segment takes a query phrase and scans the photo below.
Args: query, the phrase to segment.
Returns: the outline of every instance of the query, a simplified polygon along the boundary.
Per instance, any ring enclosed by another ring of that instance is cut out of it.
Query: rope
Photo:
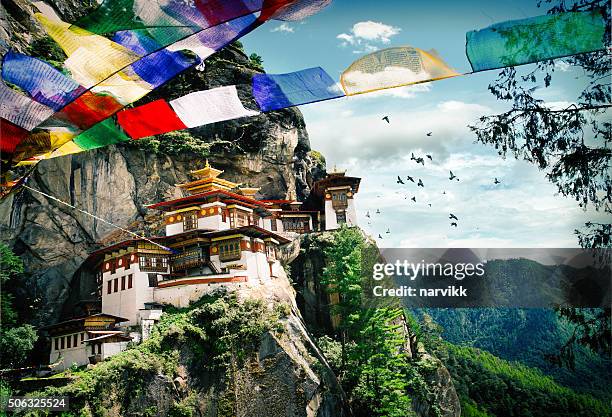
[[[23,187],[29,190],[40,194],[59,203],[64,205],[100,221],[137,238],[148,242],[159,247],[160,248],[167,251],[174,252],[173,250],[169,248],[159,244],[145,237],[126,229],[112,223],[102,218],[79,208],[61,200],[56,197],[35,189],[23,184]]]

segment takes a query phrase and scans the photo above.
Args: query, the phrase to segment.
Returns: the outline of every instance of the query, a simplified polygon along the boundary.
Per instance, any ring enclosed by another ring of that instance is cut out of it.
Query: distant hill
[[[442,335],[445,340],[457,345],[476,347],[487,351],[503,359],[515,361],[538,369],[555,379],[558,383],[580,392],[589,393],[601,399],[608,400],[612,399],[612,389],[610,378],[611,361],[583,348],[578,349],[576,357],[576,369],[560,368],[553,365],[545,359],[545,354],[558,353],[560,347],[569,336],[571,330],[569,325],[559,319],[552,309],[519,309],[497,308],[481,308],[479,309],[430,309],[424,310],[440,325],[444,328]]]

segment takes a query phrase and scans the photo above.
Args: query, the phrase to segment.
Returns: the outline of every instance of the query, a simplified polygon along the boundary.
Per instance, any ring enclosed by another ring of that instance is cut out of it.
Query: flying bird
[[[416,159],[416,163],[421,163],[424,167],[425,163],[424,165],[424,159],[421,157],[420,157]]]
[[[366,216],[368,218],[370,218],[371,217],[369,211],[367,211]]]
[[[428,154],[425,156],[431,160],[433,160],[432,156]]]
[[[449,215],[449,219],[453,219],[458,221],[458,219],[454,214],[450,213]]]
[[[432,132],[429,132],[425,135],[428,136],[432,136]]]
[[[456,227],[457,227],[457,223],[456,222],[452,222],[451,225],[451,226]]]
[[[383,119],[381,120],[387,121],[385,122],[390,123],[389,116],[385,116],[381,118]]]
[[[416,159],[413,152],[411,152],[411,156],[410,160],[416,160]]]
[[[407,180],[408,180],[414,183],[415,182],[413,177],[409,176],[407,176]]]
[[[458,182],[459,180],[459,178],[455,175],[451,172],[453,171],[449,171],[450,173],[449,180],[453,181],[451,180],[456,179]]]
[[[417,186],[424,187],[424,185],[421,179],[419,179],[418,182]]]
[[[386,234],[390,234],[391,233],[389,227],[386,232]]]
[[[381,239],[383,239],[381,235],[379,234],[378,233],[378,238]]]
[[[400,184],[405,184],[402,179],[398,176],[397,179],[397,183]]]
[[[376,214],[380,214],[380,210],[378,208],[376,211]]]
[[[444,196],[446,193],[445,189],[442,193]]]
[[[416,203],[416,196],[413,196],[411,199],[412,201]]]
[[[428,203],[428,206],[431,207],[433,205],[430,203]]]
[[[494,180],[494,184],[500,184],[501,183],[496,177]]]

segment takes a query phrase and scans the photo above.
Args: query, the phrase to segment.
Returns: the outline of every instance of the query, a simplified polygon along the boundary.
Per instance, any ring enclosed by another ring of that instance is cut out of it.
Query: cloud
[[[359,53],[369,52],[380,49],[371,43],[386,44],[390,42],[392,37],[400,33],[401,28],[396,27],[379,22],[369,21],[362,21],[354,24],[349,33],[342,33],[337,35],[336,38],[342,41],[340,45],[344,47],[351,46],[356,46],[360,47],[352,52]]]
[[[272,29],[271,28],[271,32],[281,32],[294,33],[295,29],[292,26],[285,22],[283,22],[278,26]]]
[[[356,38],[360,38],[369,41],[388,43],[390,42],[390,38],[398,34],[402,29],[378,22],[367,21],[365,22],[359,22],[354,25],[351,31]]]
[[[432,88],[427,83],[395,89],[384,90],[360,96],[356,96],[321,104],[312,111],[321,112],[317,120],[308,123],[309,136],[325,138],[319,147],[328,159],[343,164],[353,158],[365,164],[381,161],[389,162],[390,160],[401,161],[403,157],[409,157],[412,150],[424,149],[437,154],[438,160],[448,158],[452,147],[459,143],[471,146],[474,139],[467,126],[484,114],[492,113],[490,109],[480,104],[457,101],[443,101],[434,106],[423,108],[402,106],[398,109],[381,109],[385,100],[380,100],[381,96],[401,99],[412,98]],[[333,129],[330,129],[329,114],[340,114],[345,110],[353,110],[352,116],[333,118]],[[391,120],[390,125],[379,120],[384,115],[389,115]],[[430,131],[434,132],[432,138],[425,135]],[[350,153],[344,150],[351,149]]]

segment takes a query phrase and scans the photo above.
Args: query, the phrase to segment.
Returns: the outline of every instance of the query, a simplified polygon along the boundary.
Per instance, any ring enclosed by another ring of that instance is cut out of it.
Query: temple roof
[[[62,328],[68,326],[71,328],[77,326],[83,325],[87,319],[91,319],[96,317],[113,319],[115,323],[130,321],[128,319],[113,315],[105,313],[98,313],[90,315],[71,319],[42,327],[39,329],[44,330],[49,330]]]
[[[225,171],[216,169],[210,166],[208,159],[204,168],[190,172],[191,175],[196,178],[194,181],[175,185],[191,194],[193,194],[216,190],[231,190],[237,188],[240,184],[236,183],[217,177]]]
[[[318,195],[323,195],[326,189],[331,187],[344,186],[350,186],[354,188],[354,193],[358,192],[359,187],[361,178],[357,177],[350,177],[345,175],[345,172],[339,171],[328,173],[327,177],[316,182],[313,186],[313,192]]]
[[[174,242],[182,240],[182,239],[191,235],[196,235],[202,238],[213,238],[231,235],[241,234],[247,236],[259,238],[265,238],[269,237],[273,238],[282,244],[291,242],[290,240],[278,234],[254,225],[249,225],[236,228],[215,231],[205,230],[193,230],[174,235],[167,237],[167,242],[170,246]]]
[[[222,200],[233,200],[245,203],[254,206],[259,207],[263,210],[265,210],[266,205],[262,202],[253,198],[225,190],[211,190],[211,191],[200,193],[177,199],[166,201],[146,206],[149,208],[156,209],[162,211],[173,211],[198,202],[207,202],[209,198],[217,196]]]

